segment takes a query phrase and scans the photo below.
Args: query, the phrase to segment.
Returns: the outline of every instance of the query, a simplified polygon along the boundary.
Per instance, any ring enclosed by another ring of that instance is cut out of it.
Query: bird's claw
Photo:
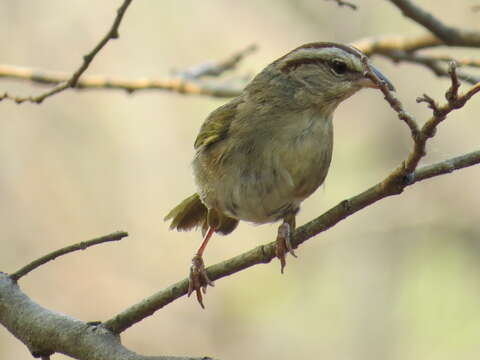
[[[204,263],[202,257],[199,255],[195,255],[192,260],[192,264],[190,270],[189,279],[189,283],[187,295],[189,297],[195,290],[197,300],[202,308],[204,309],[203,298],[203,294],[206,294],[207,286],[214,286],[214,282],[210,280],[206,272]]]
[[[298,257],[295,253],[291,243],[292,235],[291,226],[285,222],[280,225],[278,229],[276,244],[276,250],[275,248],[276,255],[280,261],[281,267],[281,273],[283,274],[286,263],[286,252],[290,253],[294,257]]]

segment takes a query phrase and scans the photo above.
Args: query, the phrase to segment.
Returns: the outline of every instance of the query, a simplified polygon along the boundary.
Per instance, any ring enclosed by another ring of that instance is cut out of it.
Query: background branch
[[[244,82],[239,85],[235,84],[203,81],[186,79],[181,77],[161,79],[130,79],[110,78],[102,76],[84,76],[78,80],[75,90],[90,90],[109,89],[122,90],[131,93],[138,91],[155,90],[169,91],[181,94],[201,95],[222,98],[230,98],[238,95],[243,88]],[[19,80],[27,80],[39,84],[57,84],[66,82],[69,75],[65,73],[40,70],[36,70],[14,66],[4,65],[0,65],[0,77],[9,78]],[[4,98],[9,95],[3,95]]]
[[[175,75],[183,78],[184,79],[196,79],[207,76],[212,76],[217,77],[223,74],[227,71],[235,69],[238,64],[247,56],[251,54],[257,50],[257,46],[253,44],[242,50],[237,52],[225,59],[217,62],[209,62],[202,64],[197,65],[188,69],[181,71],[175,73]]]
[[[437,37],[442,40],[445,44],[461,46],[473,46],[477,47],[480,46],[480,34],[475,31],[462,30],[445,24],[435,17],[429,12],[424,10],[413,2],[409,0],[390,0],[394,5],[400,9],[405,16],[410,18],[432,32]]]
[[[437,77],[450,77],[448,70],[441,64],[450,61],[454,61],[461,65],[465,66],[478,67],[479,64],[477,60],[469,59],[461,59],[457,60],[450,57],[446,57],[426,56],[403,51],[392,51],[383,53],[380,55],[395,62],[405,62],[423,65],[432,71]],[[479,82],[480,78],[463,72],[458,72],[458,78],[463,81],[473,85]]]
[[[8,276],[14,281],[18,281],[19,279],[40,266],[55,259],[60,256],[65,255],[72,252],[80,250],[84,250],[89,247],[92,246],[107,242],[115,241],[119,241],[123,238],[128,236],[128,232],[119,231],[114,233],[93,239],[91,240],[85,241],[62,248],[52,252],[30,263],[13,273]]]
[[[61,83],[52,89],[45,92],[37,96],[22,97],[16,96],[12,97],[6,93],[0,96],[0,100],[9,99],[13,100],[17,103],[30,102],[40,104],[47,98],[63,91],[69,88],[74,88],[77,84],[80,77],[87,69],[95,57],[110,40],[117,39],[119,36],[118,29],[125,13],[132,0],[124,0],[122,4],[117,11],[117,14],[112,25],[106,34],[94,48],[87,54],[83,56],[83,61],[80,66],[67,81]]]
[[[222,98],[229,98],[239,95],[248,79],[245,77],[236,81],[209,81],[200,79],[209,76],[218,77],[227,71],[232,70],[247,56],[253,53],[257,48],[256,44],[248,47],[237,52],[225,59],[217,62],[210,62],[197,65],[183,71],[176,72],[174,77],[163,79],[125,79],[91,75],[77,78],[74,89],[78,90],[97,89],[112,89],[123,90],[129,93],[146,90],[161,90],[174,92],[182,94],[201,95]],[[7,65],[0,65],[0,78],[5,78],[28,81],[38,84],[45,85],[53,84],[63,85],[69,82],[70,75],[67,73],[33,69],[29,68]],[[8,94],[4,94],[0,99],[10,98]],[[21,102],[22,98],[14,98]]]
[[[328,1],[332,1],[336,2],[339,7],[348,7],[352,9],[353,10],[357,10],[357,5],[353,4],[352,2],[341,0],[325,0]]]

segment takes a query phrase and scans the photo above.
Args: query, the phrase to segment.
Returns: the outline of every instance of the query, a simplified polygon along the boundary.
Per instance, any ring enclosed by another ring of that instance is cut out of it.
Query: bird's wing
[[[193,147],[196,149],[209,146],[220,141],[226,137],[228,133],[233,120],[234,120],[237,110],[238,105],[243,101],[239,98],[236,98],[212,112],[202,125]]]

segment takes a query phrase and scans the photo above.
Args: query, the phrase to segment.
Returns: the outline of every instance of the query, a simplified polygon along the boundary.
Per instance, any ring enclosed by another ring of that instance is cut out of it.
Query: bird
[[[203,238],[202,243],[192,260],[189,278],[188,296],[195,292],[199,304],[204,308],[202,293],[213,284],[206,273],[203,255],[207,244],[214,233],[226,235],[234,231],[240,221],[258,224],[272,223],[281,221],[276,238],[276,255],[280,261],[282,274],[285,269],[287,252],[296,257],[291,241],[296,225],[295,219],[302,202],[312,194],[325,180],[331,163],[333,144],[333,114],[339,104],[363,88],[380,88],[366,74],[364,60],[367,56],[353,46],[330,42],[314,42],[299,46],[271,63],[253,78],[239,95],[212,112],[202,124],[194,144],[195,153],[192,164],[197,191],[174,208],[165,216],[165,220],[171,220],[170,229],[186,231],[201,227]],[[393,92],[395,87],[377,68],[369,64],[371,71]]]

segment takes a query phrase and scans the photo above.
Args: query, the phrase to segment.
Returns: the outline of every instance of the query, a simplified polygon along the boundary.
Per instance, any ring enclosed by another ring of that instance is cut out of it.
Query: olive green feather
[[[237,107],[243,100],[236,98],[212,112],[202,125],[198,135],[194,144],[194,148],[197,149],[211,145],[227,137],[231,124],[236,115]]]
[[[210,210],[201,202],[199,195],[196,193],[183,201],[173,209],[165,216],[164,220],[171,220],[170,229],[175,229],[179,231],[188,231],[201,226],[203,232],[205,232],[209,226],[214,226],[216,232],[226,235],[232,232],[238,226],[238,220],[229,217],[214,210]]]

